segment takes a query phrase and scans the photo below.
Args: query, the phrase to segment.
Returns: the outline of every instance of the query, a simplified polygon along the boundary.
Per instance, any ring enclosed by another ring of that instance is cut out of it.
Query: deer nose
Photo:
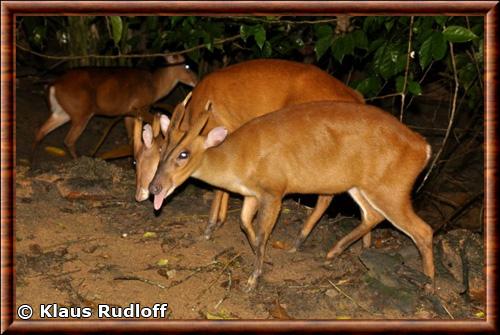
[[[162,186],[160,184],[156,183],[151,183],[149,186],[149,192],[153,194],[154,195],[156,195],[160,193],[162,189]]]

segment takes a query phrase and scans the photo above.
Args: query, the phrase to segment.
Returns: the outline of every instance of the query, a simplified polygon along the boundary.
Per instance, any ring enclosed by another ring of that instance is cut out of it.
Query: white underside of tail
[[[427,143],[426,152],[427,162],[428,162],[430,158],[432,153],[432,149],[430,145],[428,144]]]
[[[55,86],[51,86],[49,90],[49,98],[51,109],[52,114],[53,112],[53,116],[58,118],[59,119],[69,120],[70,116],[66,112],[59,103],[55,95],[56,90]]]

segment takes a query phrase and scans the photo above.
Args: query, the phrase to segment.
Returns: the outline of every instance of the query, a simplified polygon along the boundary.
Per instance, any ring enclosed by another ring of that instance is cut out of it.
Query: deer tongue
[[[162,189],[162,191],[154,196],[154,208],[155,210],[159,210],[161,208],[163,201],[166,196],[167,191],[166,189]]]

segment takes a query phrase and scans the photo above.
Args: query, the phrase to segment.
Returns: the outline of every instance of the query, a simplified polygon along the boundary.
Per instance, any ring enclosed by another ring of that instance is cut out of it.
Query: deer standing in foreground
[[[162,158],[170,148],[176,146],[178,142],[205,112],[204,108],[208,100],[212,101],[218,108],[210,114],[203,134],[217,126],[224,126],[230,133],[246,122],[254,118],[291,105],[320,100],[345,101],[364,103],[362,96],[357,92],[315,66],[290,61],[271,59],[263,59],[239,63],[211,73],[202,79],[193,91],[189,101],[189,96],[174,111],[164,150],[161,155]],[[217,190],[210,211],[208,224],[204,236],[209,239],[214,230],[223,224],[227,217],[228,193]],[[305,225],[309,230],[302,240],[297,240],[294,250],[298,248],[307,235],[321,217],[332,201],[332,195],[320,195],[315,208],[307,220]],[[137,186],[143,190],[137,190],[136,197],[138,201],[148,199],[149,193],[142,187],[152,180],[142,179]],[[147,164],[142,164],[142,168],[149,168],[155,171],[159,162],[151,158]],[[362,240],[365,247],[370,246],[370,233]],[[144,178],[148,178],[154,174],[137,170]]]
[[[160,165],[150,186],[150,192],[155,195],[155,208],[190,176],[220,188],[244,195],[244,201],[241,216],[242,227],[256,255],[254,270],[247,282],[246,291],[254,289],[262,272],[266,244],[279,214],[283,197],[289,193],[330,195],[347,191],[361,208],[362,216],[361,224],[334,245],[326,256],[331,260],[351,244],[369,232],[385,218],[414,241],[422,257],[424,273],[434,280],[433,252],[432,247],[433,233],[431,227],[415,214],[411,202],[411,191],[417,177],[425,167],[430,157],[431,149],[423,137],[409,129],[390,114],[375,107],[361,104],[325,101],[291,106],[251,120],[229,135],[225,127],[215,127],[206,135],[202,135],[209,118],[208,113],[201,117],[177,145],[169,150]],[[252,222],[257,212],[255,231]],[[212,104],[210,108],[216,110],[218,105]]]
[[[194,87],[197,83],[197,76],[188,68],[182,55],[164,57],[169,65],[152,72],[145,70],[129,68],[95,67],[72,69],[56,79],[54,83],[49,86],[47,97],[51,115],[37,131],[33,142],[32,157],[38,143],[49,133],[71,120],[71,126],[65,138],[64,142],[72,157],[76,159],[77,155],[75,144],[93,115],[115,116],[126,115],[125,122],[130,140],[134,116],[140,116],[150,121],[153,117],[148,113],[152,104],[163,97],[169,94],[179,82]]]

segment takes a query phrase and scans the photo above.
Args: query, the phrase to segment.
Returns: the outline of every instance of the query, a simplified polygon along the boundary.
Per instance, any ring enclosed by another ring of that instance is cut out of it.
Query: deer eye
[[[183,151],[178,155],[178,159],[187,159],[189,156],[189,152],[187,151]]]

